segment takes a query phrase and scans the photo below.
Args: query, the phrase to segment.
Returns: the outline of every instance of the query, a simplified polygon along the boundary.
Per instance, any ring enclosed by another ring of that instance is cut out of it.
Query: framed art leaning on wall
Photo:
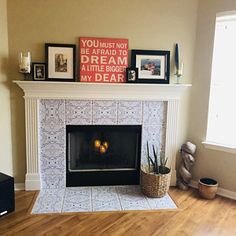
[[[170,60],[170,51],[152,50],[132,50],[131,53],[131,59],[132,67],[137,68],[138,68],[138,83],[153,83],[168,84],[169,82]]]
[[[56,44],[46,43],[45,46],[45,54],[47,66],[47,80],[54,81],[75,81],[75,59],[76,45],[70,44]]]

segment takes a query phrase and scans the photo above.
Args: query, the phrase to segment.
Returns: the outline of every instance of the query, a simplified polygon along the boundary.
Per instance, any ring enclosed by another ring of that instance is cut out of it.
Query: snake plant
[[[165,157],[162,153],[160,153],[160,157],[158,157],[158,151],[157,147],[156,150],[153,144],[152,146],[153,152],[153,157],[151,157],[149,150],[149,145],[147,141],[147,160],[148,162],[149,172],[152,172],[156,174],[166,174],[170,172],[170,169],[167,167],[166,166],[168,159],[169,158]]]

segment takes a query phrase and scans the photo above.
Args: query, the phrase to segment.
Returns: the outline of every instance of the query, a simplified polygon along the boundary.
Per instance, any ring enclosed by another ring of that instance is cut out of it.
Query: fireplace
[[[24,91],[25,107],[26,141],[26,160],[27,166],[25,184],[27,190],[34,190],[56,188],[60,189],[66,187],[66,125],[142,125],[142,134],[141,163],[146,162],[146,142],[149,141],[151,145],[158,145],[158,148],[163,150],[168,158],[172,170],[171,181],[171,186],[176,184],[176,163],[175,159],[178,148],[177,137],[177,131],[181,129],[178,122],[178,117],[181,95],[192,85],[186,84],[177,85],[171,84],[166,85],[150,84],[117,84],[50,82],[20,81],[13,81]]]
[[[142,128],[141,125],[66,125],[66,186],[82,186],[105,185],[137,184],[139,183],[140,160],[141,152],[141,132]]]

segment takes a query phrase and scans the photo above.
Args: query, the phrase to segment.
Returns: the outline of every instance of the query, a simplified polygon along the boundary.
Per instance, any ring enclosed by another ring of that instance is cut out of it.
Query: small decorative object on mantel
[[[128,83],[133,83],[137,82],[138,74],[138,69],[136,68],[132,68],[128,67],[130,68],[126,68],[126,79]]]
[[[24,74],[24,78],[26,79],[30,79],[30,74],[31,70],[30,66],[31,62],[31,53],[29,52],[20,52],[18,56],[19,64],[19,72]]]
[[[45,46],[45,54],[47,66],[47,74],[46,76],[47,80],[52,81],[62,81],[71,82],[75,81],[75,59],[76,45],[72,44],[58,44],[46,43]]]
[[[46,79],[46,63],[45,63],[36,62],[32,63],[32,70],[33,80],[40,81],[45,81]]]
[[[87,37],[82,37],[79,42],[80,46],[80,82],[86,82],[109,83],[122,83],[126,82],[126,69],[128,66],[128,39],[101,38]]]
[[[193,165],[195,161],[195,159],[193,156],[196,150],[196,145],[190,142],[185,142],[181,147],[181,154],[182,160],[179,168],[178,175],[177,185],[180,189],[184,190],[188,190],[188,185],[192,177],[190,170]]]
[[[183,66],[184,66],[183,62],[179,60],[179,48],[177,43],[175,46],[175,60],[176,74],[175,72],[176,78],[176,83],[178,84],[180,83],[180,79],[183,75]]]
[[[153,83],[168,84],[169,82],[169,78],[170,56],[170,51],[150,50],[132,50],[131,53],[131,61],[132,67],[137,68],[138,68],[138,83]]]
[[[169,191],[171,173],[170,168],[166,167],[167,162],[168,158],[167,158],[163,155],[160,153],[158,157],[158,155],[157,148],[156,151],[153,145],[153,158],[150,156],[149,151],[149,146],[147,142],[147,157],[148,165],[142,165],[141,170],[141,176],[140,180],[141,184],[141,189],[143,193],[149,197],[162,197]]]

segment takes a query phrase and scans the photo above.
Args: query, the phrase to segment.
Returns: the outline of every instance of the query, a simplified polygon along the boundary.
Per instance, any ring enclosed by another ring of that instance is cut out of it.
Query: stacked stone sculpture
[[[190,142],[185,142],[181,147],[181,155],[182,159],[178,172],[178,176],[177,185],[180,189],[184,190],[188,190],[188,186],[190,181],[192,177],[190,170],[193,165],[194,165],[195,159],[193,156],[196,150],[196,145]]]

